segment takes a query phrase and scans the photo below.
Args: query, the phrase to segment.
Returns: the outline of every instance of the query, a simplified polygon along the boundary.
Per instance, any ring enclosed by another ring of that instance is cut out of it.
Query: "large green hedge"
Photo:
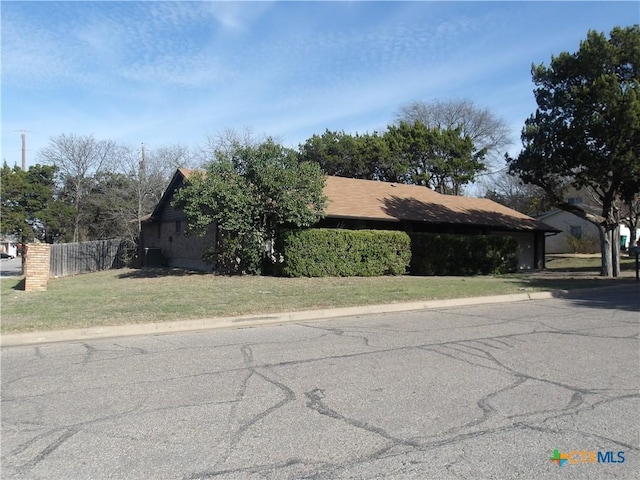
[[[412,256],[410,268],[411,275],[469,275],[503,273],[508,273],[517,269],[517,255],[519,247],[516,238],[505,236],[429,234],[422,233],[410,234],[412,246]]]
[[[310,277],[331,276],[365,276],[398,275],[404,274],[409,264],[411,256],[410,238],[405,232],[395,231],[368,230],[318,229],[308,229],[287,232],[281,237],[279,251],[283,252],[283,261],[279,266],[278,270],[281,275],[293,277],[306,276]]]

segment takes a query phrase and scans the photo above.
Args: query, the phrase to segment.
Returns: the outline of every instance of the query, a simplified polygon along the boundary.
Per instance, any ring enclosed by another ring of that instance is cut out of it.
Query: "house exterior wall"
[[[202,260],[203,253],[209,247],[215,245],[216,239],[216,230],[215,225],[210,226],[204,236],[186,234],[187,223],[186,217],[173,209],[167,209],[167,215],[163,215],[161,219],[143,225],[142,231],[143,243],[142,248],[159,248],[166,262],[167,266],[191,270],[211,272],[214,267]]]
[[[9,254],[9,255],[13,256],[17,256],[17,247],[15,243],[10,241],[4,241],[0,242],[0,252]]]
[[[506,232],[492,231],[489,235],[504,236],[512,237],[516,239],[519,245],[518,256],[518,270],[528,270],[544,268],[544,239],[542,234],[537,234],[533,232]]]
[[[206,248],[213,246],[216,240],[216,226],[211,226],[205,236],[187,235],[183,232],[187,225],[185,217],[172,210],[162,220],[143,225],[143,248],[160,248],[167,266],[200,271],[213,271],[213,266],[204,262],[202,256]],[[518,270],[527,270],[544,268],[545,239],[543,232],[514,232],[478,230],[465,234],[484,234],[514,237],[519,243],[518,262]],[[437,228],[432,232],[425,231],[422,225],[417,229],[413,229],[411,225],[398,222],[371,222],[359,220],[349,221],[336,219],[335,223],[331,221],[325,221],[318,225],[325,228],[376,229],[403,230],[409,232],[416,231],[422,231],[426,233],[454,233]],[[455,232],[461,235],[466,233]]]
[[[572,250],[567,240],[571,236],[572,232],[580,231],[582,237],[592,237],[599,243],[599,233],[597,227],[593,224],[571,213],[560,210],[540,218],[547,224],[562,231],[555,235],[548,235],[546,238],[546,253],[553,254],[572,253]],[[620,230],[621,240],[623,236],[626,242],[622,247],[626,250],[629,246],[630,236],[630,232],[627,226],[620,224]],[[639,238],[640,230],[638,230],[635,238]]]
[[[599,236],[597,227],[591,223],[571,213],[564,211],[558,211],[542,218],[545,223],[562,231],[555,235],[550,235],[546,237],[546,253],[551,254],[572,253],[572,250],[567,240],[571,235],[572,229],[574,233],[579,230],[583,238],[586,237],[593,237],[598,240]]]

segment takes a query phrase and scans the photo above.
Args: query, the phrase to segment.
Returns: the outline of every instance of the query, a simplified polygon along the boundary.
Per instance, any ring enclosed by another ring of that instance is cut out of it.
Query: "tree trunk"
[[[612,256],[612,250],[611,245],[612,237],[611,230],[605,225],[598,225],[599,235],[600,233],[601,257],[601,276],[608,277],[613,277]]]
[[[620,228],[618,223],[613,227],[612,236],[612,257],[613,277],[618,277],[620,273]]]
[[[620,251],[619,226],[612,224],[598,224],[598,228],[600,236],[601,252],[602,261],[601,268],[601,276],[608,277],[618,277],[620,270]]]

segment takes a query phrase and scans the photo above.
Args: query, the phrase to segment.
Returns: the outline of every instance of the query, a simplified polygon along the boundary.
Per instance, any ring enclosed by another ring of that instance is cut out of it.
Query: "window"
[[[582,204],[583,203],[581,197],[570,197],[567,199],[567,203],[574,205]]]
[[[574,225],[570,226],[570,234],[574,237],[580,239],[582,236],[582,227],[580,226],[579,226]]]
[[[180,234],[182,231],[182,222],[178,220],[178,221],[175,222],[175,232],[176,234]]]

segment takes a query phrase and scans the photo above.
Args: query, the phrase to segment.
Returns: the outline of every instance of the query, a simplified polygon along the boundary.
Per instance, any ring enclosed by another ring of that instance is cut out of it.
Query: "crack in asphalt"
[[[141,407],[144,400],[129,410],[107,415],[90,420],[76,423],[63,427],[55,427],[35,436],[11,450],[8,454],[2,454],[3,459],[16,456],[24,452],[30,447],[40,440],[59,432],[64,432],[61,436],[50,442],[47,446],[26,462],[16,466],[12,466],[21,476],[44,460],[68,440],[82,430],[82,427],[120,418],[124,418]]]
[[[322,401],[324,394],[322,390],[317,388],[304,394],[307,398],[306,406],[322,415],[338,420],[358,429],[362,429],[366,431],[377,435],[392,443],[393,445],[418,446],[418,444],[412,441],[399,438],[390,434],[383,429],[375,426],[363,421],[345,416],[326,406]]]
[[[241,351],[248,374],[244,378],[236,395],[237,404],[233,407],[227,423],[228,427],[226,435],[230,437],[228,444],[216,465],[225,463],[229,458],[247,430],[260,421],[285,405],[295,400],[296,396],[293,390],[281,383],[268,377],[264,374],[258,371],[253,366],[254,360],[252,348],[247,345],[242,345]],[[232,425],[237,418],[237,408],[241,403],[245,397],[249,380],[254,376],[259,377],[267,383],[275,387],[285,395],[283,399],[255,414],[247,420],[242,423],[234,430],[230,429]]]

